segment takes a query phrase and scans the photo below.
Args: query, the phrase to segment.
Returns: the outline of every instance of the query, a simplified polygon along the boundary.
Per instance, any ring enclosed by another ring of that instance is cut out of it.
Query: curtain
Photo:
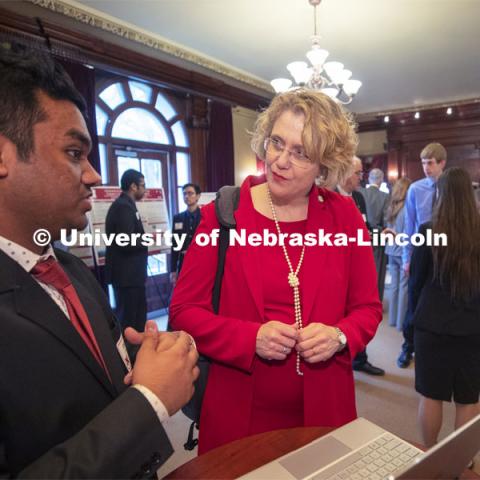
[[[207,176],[206,181],[207,191],[214,192],[224,185],[234,185],[234,156],[233,129],[231,107],[215,101],[213,101],[211,107],[210,128],[207,146],[206,164]]]
[[[75,62],[68,59],[56,57],[56,59],[64,68],[71,78],[77,89],[85,100],[87,108],[87,116],[86,121],[89,132],[92,139],[92,149],[89,156],[89,160],[95,169],[100,173],[100,164],[97,132],[95,110],[95,70],[80,63]]]

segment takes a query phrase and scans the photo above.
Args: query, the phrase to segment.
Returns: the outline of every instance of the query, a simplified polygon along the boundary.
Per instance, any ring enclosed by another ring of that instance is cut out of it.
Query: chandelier
[[[310,67],[305,61],[296,61],[288,64],[287,68],[296,83],[294,87],[305,87],[323,92],[343,104],[349,104],[357,93],[362,84],[359,80],[354,80],[350,78],[353,73],[349,70],[345,69],[342,63],[335,61],[325,62],[329,54],[327,50],[320,48],[320,37],[317,33],[317,14],[316,9],[322,0],[308,0],[310,4],[314,7],[314,34],[311,38],[312,42],[312,48],[305,54],[311,65]],[[276,93],[287,91],[292,87],[292,80],[285,78],[276,78],[270,82]]]

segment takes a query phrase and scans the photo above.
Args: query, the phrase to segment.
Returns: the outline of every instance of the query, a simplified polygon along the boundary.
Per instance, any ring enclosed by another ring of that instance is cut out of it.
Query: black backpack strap
[[[217,196],[215,202],[215,209],[218,221],[220,225],[219,239],[218,260],[217,268],[212,296],[212,304],[214,312],[218,313],[220,297],[226,254],[229,243],[229,233],[230,229],[235,228],[236,224],[234,213],[238,207],[240,195],[240,188],[233,186],[224,186],[217,192]]]
[[[218,263],[212,295],[212,304],[214,312],[218,313],[222,281],[223,277],[226,254],[229,243],[229,230],[236,227],[236,221],[234,217],[234,213],[238,206],[240,194],[240,187],[226,186],[218,190],[215,202],[215,208],[218,221],[220,225],[218,257]],[[193,450],[198,443],[198,439],[194,439],[194,431],[195,427],[199,430],[199,418],[208,375],[209,360],[201,355],[197,364],[200,369],[200,375],[195,384],[195,392],[193,398],[181,409],[189,418],[193,419],[189,429],[187,441],[184,445],[185,450]]]

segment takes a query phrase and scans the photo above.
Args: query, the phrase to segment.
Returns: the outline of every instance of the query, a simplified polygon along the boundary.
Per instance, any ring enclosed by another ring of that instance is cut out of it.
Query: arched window
[[[170,215],[180,203],[179,186],[190,181],[190,145],[182,114],[175,99],[170,98],[165,91],[154,85],[124,78],[111,78],[98,85],[96,101],[96,118],[102,178],[103,183],[109,185],[119,185],[120,178],[127,169],[132,168],[140,171],[144,174],[147,187],[163,187]],[[149,276],[168,272],[166,254],[149,256]]]

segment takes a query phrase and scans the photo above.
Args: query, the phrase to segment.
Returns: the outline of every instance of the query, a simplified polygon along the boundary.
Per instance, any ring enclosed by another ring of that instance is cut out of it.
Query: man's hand
[[[295,345],[298,334],[298,330],[294,325],[290,325],[277,321],[269,321],[261,326],[257,333],[256,344],[256,354],[262,358],[269,360],[284,360]]]
[[[178,275],[177,272],[171,272],[170,275],[170,282],[174,287],[176,284]]]
[[[165,333],[159,333],[155,321],[147,322],[141,346],[138,352],[132,374],[132,384],[140,384],[150,389],[164,404],[170,416],[176,412],[191,399],[194,391],[193,383],[199,375],[199,370],[196,365],[198,354],[189,336],[185,332]],[[126,333],[127,339],[131,335]]]
[[[298,343],[297,341],[296,349],[307,363],[314,363],[327,360],[333,356],[339,349],[341,345],[335,328],[318,322],[314,322],[305,327],[299,334]]]
[[[396,237],[397,233],[394,229],[390,228],[387,227],[386,229],[385,227],[381,233],[385,235],[393,235],[391,236]]]

